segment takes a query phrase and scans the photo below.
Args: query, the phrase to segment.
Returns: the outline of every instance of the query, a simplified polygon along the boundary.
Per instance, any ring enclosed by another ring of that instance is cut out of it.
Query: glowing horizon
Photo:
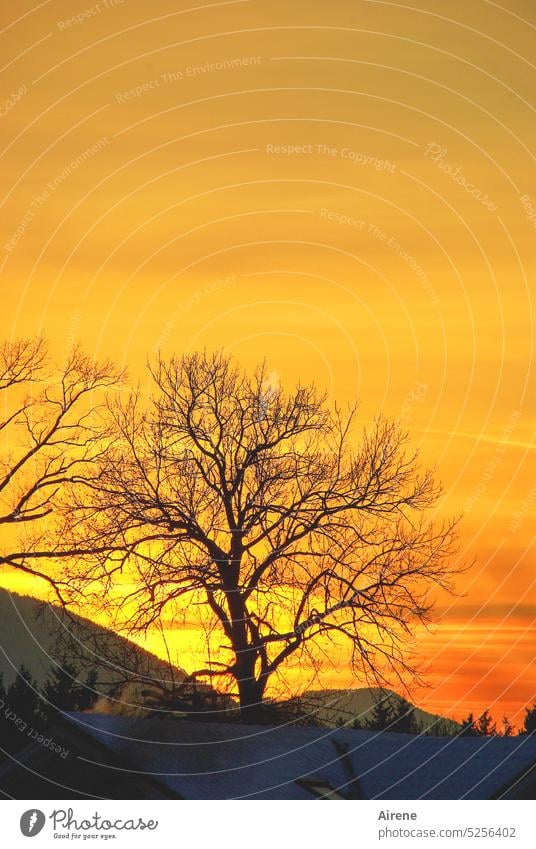
[[[90,355],[113,357],[146,386],[145,360],[159,348],[166,356],[202,348],[225,348],[249,369],[265,356],[283,386],[313,380],[340,404],[360,398],[359,418],[367,423],[380,411],[404,424],[425,465],[435,465],[445,490],[439,509],[441,517],[464,512],[459,559],[476,565],[457,581],[458,598],[438,595],[437,625],[420,643],[423,673],[432,686],[416,693],[419,706],[455,717],[489,707],[498,720],[505,712],[519,724],[525,707],[534,701],[534,626],[536,610],[532,527],[535,509],[534,452],[533,294],[535,209],[532,81],[530,3],[520,0],[515,14],[488,4],[484,21],[476,4],[448,4],[442,14],[383,3],[308,3],[306,9],[266,0],[245,0],[171,11],[159,0],[148,10],[142,2],[101,2],[77,11],[65,0],[33,6],[6,0],[0,32],[5,60],[0,126],[4,131],[0,262],[6,338],[45,333],[58,360],[78,341]],[[40,594],[24,577],[4,574],[0,581],[14,590]],[[325,681],[350,686],[353,679],[346,669],[325,672]],[[177,650],[199,640],[195,630],[178,635],[169,629]],[[148,647],[162,654],[155,634]]]

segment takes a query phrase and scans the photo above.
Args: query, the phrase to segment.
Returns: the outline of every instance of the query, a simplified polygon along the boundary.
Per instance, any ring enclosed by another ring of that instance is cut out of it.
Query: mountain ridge
[[[174,667],[170,671],[170,665],[150,652],[109,629],[83,617],[67,613],[59,606],[0,588],[0,671],[3,675],[4,685],[12,683],[22,663],[26,667],[38,685],[43,685],[54,666],[60,666],[66,662],[73,665],[78,674],[95,668],[108,675],[103,691],[107,691],[130,677],[144,677],[168,681],[172,671],[174,679],[180,681],[185,675],[184,670]]]
[[[364,687],[360,688],[310,690],[304,692],[300,698],[301,703],[316,716],[317,720],[328,726],[335,727],[340,724],[349,724],[358,719],[362,724],[370,718],[377,699],[401,698],[399,694],[389,689]],[[423,730],[430,730],[440,722],[444,723],[452,734],[460,729],[459,723],[452,719],[426,711],[409,702],[414,711],[416,721]]]

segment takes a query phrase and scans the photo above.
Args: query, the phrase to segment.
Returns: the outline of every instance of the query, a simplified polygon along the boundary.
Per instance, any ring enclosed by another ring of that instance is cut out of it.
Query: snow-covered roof
[[[317,779],[346,795],[350,788],[357,789],[351,778],[358,778],[362,796],[371,799],[481,799],[497,797],[536,763],[536,737],[486,738],[443,738],[353,730],[280,726],[260,726],[180,720],[154,720],[95,714],[69,714],[69,721],[118,756],[124,769],[165,784],[174,794],[192,799],[262,798],[312,799],[310,783],[300,783],[304,779]]]

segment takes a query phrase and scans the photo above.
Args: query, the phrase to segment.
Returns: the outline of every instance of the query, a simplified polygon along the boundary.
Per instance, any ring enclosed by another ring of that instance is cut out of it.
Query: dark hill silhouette
[[[315,715],[319,723],[334,727],[341,724],[350,724],[356,719],[362,724],[369,720],[377,700],[382,699],[397,698],[397,694],[390,690],[382,690],[378,688],[358,688],[356,689],[339,689],[311,690],[304,693],[301,697],[300,701],[304,709]],[[422,731],[437,730],[441,722],[443,732],[450,733],[456,733],[461,727],[453,720],[441,717],[414,706],[415,718]]]
[[[43,602],[36,599],[0,589],[0,672],[3,676],[4,684],[8,685],[14,680],[21,665],[25,666],[38,686],[44,685],[54,667],[67,661],[81,674],[86,675],[89,670],[98,669],[99,692],[108,692],[118,685],[133,678],[146,678],[168,683],[172,677],[176,682],[182,680],[184,672],[177,668],[170,669],[169,665],[154,655],[115,633],[84,618],[66,614],[61,608]]]

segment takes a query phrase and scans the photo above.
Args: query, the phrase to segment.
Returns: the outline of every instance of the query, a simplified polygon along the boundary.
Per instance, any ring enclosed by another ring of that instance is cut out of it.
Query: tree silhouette
[[[459,732],[459,736],[474,737],[479,736],[476,723],[474,716],[471,711],[466,718],[462,720],[461,727]]]
[[[40,698],[36,683],[32,678],[31,673],[25,665],[21,665],[13,682],[5,689],[2,678],[0,685],[0,760],[6,757],[28,744],[28,730],[40,730],[43,726],[43,716],[40,709]]]
[[[177,623],[182,612],[203,608],[207,633],[218,632],[219,657],[193,672],[196,677],[234,680],[244,716],[253,718],[270,679],[290,660],[315,664],[330,641],[347,644],[352,668],[380,685],[415,671],[407,650],[417,626],[429,620],[431,587],[448,588],[453,571],[454,522],[436,526],[425,517],[440,495],[430,472],[418,470],[415,453],[407,453],[407,438],[396,425],[381,419],[359,436],[355,408],[344,414],[310,386],[299,386],[289,394],[269,383],[267,368],[261,365],[251,377],[223,354],[199,353],[170,361],[158,360],[151,369],[154,392],[148,404],[137,391],[110,405],[110,441],[94,475],[70,493],[60,538],[66,549],[93,549],[94,554],[69,562],[65,577],[73,603],[82,599],[109,608],[116,602],[116,627],[142,632],[166,616]]]
[[[28,744],[32,738],[29,732],[44,733],[47,727],[53,725],[62,711],[83,710],[91,706],[95,697],[93,690],[96,680],[96,671],[92,670],[88,673],[84,682],[77,680],[76,669],[68,664],[54,668],[41,689],[34,680],[29,669],[22,663],[16,677],[7,689],[3,686],[3,678],[0,673],[0,749],[12,753]]]
[[[4,748],[6,740],[8,736],[8,732],[5,712],[7,705],[7,693],[4,684],[4,680],[3,673],[0,672],[0,760],[3,754],[1,750]]]
[[[527,707],[524,720],[523,733],[528,734],[536,734],[536,701],[531,708]]]
[[[79,684],[77,695],[77,710],[82,711],[88,710],[94,703],[99,695],[96,689],[98,681],[98,674],[97,669],[93,668],[87,673],[85,681],[83,684]]]
[[[453,736],[458,733],[456,724],[452,721],[444,718],[440,718],[435,720],[426,728],[424,732],[426,736],[438,737]]]
[[[24,339],[0,344],[0,397],[2,404],[0,427],[6,449],[0,456],[0,525],[2,529],[2,549],[0,565],[12,567],[48,581],[61,599],[60,583],[40,568],[39,563],[49,562],[52,556],[65,556],[70,554],[64,550],[50,551],[47,538],[47,524],[58,505],[62,489],[90,467],[100,452],[100,436],[95,415],[95,399],[92,394],[115,384],[121,376],[109,362],[95,363],[78,349],[73,350],[62,367],[56,370],[49,361],[46,344],[42,339]]]
[[[459,736],[497,736],[499,732],[497,726],[487,708],[476,720],[472,712],[468,714],[467,718],[462,721]]]
[[[384,731],[413,734],[419,733],[420,728],[415,716],[414,707],[402,697],[392,694],[385,694],[376,699],[371,715],[363,723],[355,722],[353,728],[365,728],[376,731]]]
[[[502,719],[502,725],[501,736],[505,737],[509,737],[514,735],[514,727],[507,716],[505,714]]]
[[[479,736],[497,736],[498,733],[496,724],[493,719],[488,709],[486,709],[478,718],[476,725],[477,732]]]
[[[85,710],[90,707],[97,695],[94,690],[97,679],[97,673],[95,669],[88,672],[85,683],[79,680],[79,675],[75,667],[67,662],[62,662],[61,665],[54,666],[43,688],[44,701],[42,708],[45,717],[48,722],[54,721],[61,712]]]
[[[41,701],[37,685],[31,674],[30,670],[22,663],[14,680],[7,689],[6,696],[6,706],[11,713],[11,719],[20,718],[29,725],[41,726],[43,720],[43,716],[41,710]]]
[[[415,716],[415,709],[409,702],[401,697],[397,696],[394,701],[394,705],[392,726],[388,729],[394,732],[412,734],[417,734],[421,731],[420,726]]]
[[[365,719],[357,719],[353,722],[352,727],[358,729],[366,729],[374,731],[381,731],[387,728],[391,719],[392,711],[388,696],[386,695],[376,698],[372,709],[369,716]]]

